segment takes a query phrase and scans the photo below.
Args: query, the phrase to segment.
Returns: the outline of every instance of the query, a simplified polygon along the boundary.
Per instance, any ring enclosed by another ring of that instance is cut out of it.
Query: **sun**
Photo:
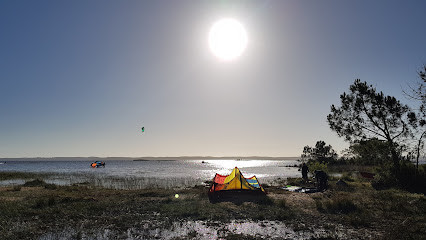
[[[234,19],[226,18],[227,19],[222,19],[214,23],[210,30],[208,40],[210,49],[214,55],[223,60],[232,60],[242,55],[247,45],[248,40],[246,31],[241,23]]]

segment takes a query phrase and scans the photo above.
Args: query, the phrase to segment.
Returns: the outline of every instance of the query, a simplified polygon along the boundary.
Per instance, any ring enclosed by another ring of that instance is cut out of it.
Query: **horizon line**
[[[275,158],[273,159],[280,158],[300,158],[300,156],[199,156],[193,155],[195,156],[142,156],[138,157],[122,156],[110,156],[106,157],[92,156],[66,156],[44,157],[39,156],[35,157],[0,157],[0,159],[44,159],[63,158],[124,158],[131,159],[158,158],[210,158],[238,158],[236,159],[245,158],[271,158],[269,159]]]

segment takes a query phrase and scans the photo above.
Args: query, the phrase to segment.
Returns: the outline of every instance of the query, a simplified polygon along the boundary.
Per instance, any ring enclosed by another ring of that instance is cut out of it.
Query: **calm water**
[[[245,177],[257,176],[261,183],[267,183],[278,178],[298,177],[300,173],[297,168],[285,166],[297,164],[297,160],[224,160],[207,160],[143,161],[122,160],[106,161],[106,168],[90,168],[91,161],[7,161],[3,164],[0,164],[0,171],[12,171],[38,173],[49,173],[50,176],[43,179],[47,182],[66,185],[75,183],[88,182],[97,185],[116,188],[133,189],[151,187],[183,187],[196,185],[212,179],[216,173],[228,175],[236,165],[241,170]],[[6,185],[21,184],[23,181],[0,181],[0,185]]]

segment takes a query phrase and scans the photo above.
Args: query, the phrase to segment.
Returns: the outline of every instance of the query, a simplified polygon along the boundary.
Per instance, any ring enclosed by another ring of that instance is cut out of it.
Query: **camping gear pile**
[[[288,185],[284,187],[281,188],[284,190],[293,192],[310,193],[318,192],[317,188],[308,188],[297,186]]]

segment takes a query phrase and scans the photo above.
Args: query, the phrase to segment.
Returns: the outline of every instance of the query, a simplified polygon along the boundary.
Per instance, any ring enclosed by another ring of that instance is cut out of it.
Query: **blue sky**
[[[181,156],[186,155],[299,156],[305,145],[314,145],[317,140],[323,140],[339,151],[349,146],[329,128],[326,119],[331,104],[339,105],[339,97],[356,78],[366,81],[385,93],[412,105],[402,94],[403,88],[419,79],[416,72],[426,63],[425,1],[80,1],[15,1],[3,0],[0,4],[0,157],[107,156]],[[248,36],[248,45],[242,56],[231,62],[221,61],[210,52],[207,41],[209,29],[215,21],[227,17],[237,19],[245,26]],[[145,134],[139,130],[145,126]]]

